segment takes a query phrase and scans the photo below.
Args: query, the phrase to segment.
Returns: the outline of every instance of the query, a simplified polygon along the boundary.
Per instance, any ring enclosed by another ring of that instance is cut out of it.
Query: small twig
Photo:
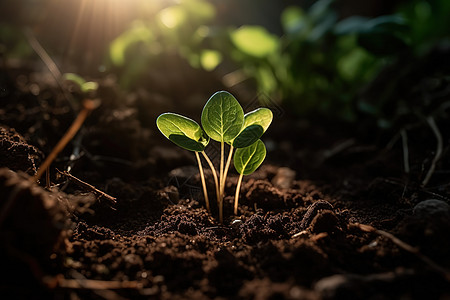
[[[438,127],[437,126],[432,116],[430,116],[426,119],[435,136],[437,140],[436,152],[431,164],[431,165],[423,181],[422,182],[422,187],[426,186],[431,178],[433,174],[436,167],[437,162],[440,160],[442,154],[443,148],[443,139]]]
[[[350,225],[356,226],[361,230],[365,232],[375,233],[382,236],[387,238],[399,247],[406,251],[411,253],[428,265],[432,269],[437,272],[443,275],[446,280],[450,282],[450,272],[436,263],[428,257],[421,253],[418,248],[412,246],[404,242],[392,234],[388,232],[374,228],[375,227],[365,224],[354,223]]]
[[[70,106],[73,112],[76,111],[75,106],[76,108],[75,102],[72,96],[64,89],[63,84],[61,79],[62,75],[59,69],[56,64],[48,54],[39,42],[35,36],[30,28],[26,28],[24,31],[25,36],[29,44],[44,63],[54,78],[56,82],[60,88],[63,94]]]
[[[57,286],[62,288],[79,289],[91,289],[100,290],[123,289],[139,289],[143,287],[142,283],[135,281],[105,281],[101,280],[81,279],[73,279],[57,278]]]
[[[95,109],[97,105],[96,101],[89,99],[83,100],[83,108],[78,115],[72,124],[64,135],[53,149],[41,166],[39,168],[36,174],[32,179],[37,182],[53,161],[75,135],[78,131],[91,111]]]
[[[408,139],[407,134],[405,129],[402,129],[401,132],[402,142],[403,154],[404,170],[406,174],[408,174],[410,173],[409,156],[408,143]]]
[[[116,204],[116,198],[109,195],[104,192],[99,190],[93,186],[89,184],[70,174],[69,172],[65,171],[61,171],[57,169],[56,169],[59,173],[67,177],[67,178],[81,187],[86,189],[90,191],[100,198],[104,198],[110,201],[111,203]]]
[[[98,296],[106,300],[123,300],[128,299],[121,296],[113,290],[126,289],[142,290],[144,284],[140,282],[134,281],[110,281],[96,280],[88,279],[80,273],[73,270],[70,273],[73,279],[66,279],[61,275],[44,279],[42,282],[52,289],[59,287],[60,288],[74,289],[85,290],[90,290]]]
[[[345,150],[354,145],[356,141],[353,139],[349,139],[335,145],[330,149],[323,152],[322,161],[324,161],[340,153]]]

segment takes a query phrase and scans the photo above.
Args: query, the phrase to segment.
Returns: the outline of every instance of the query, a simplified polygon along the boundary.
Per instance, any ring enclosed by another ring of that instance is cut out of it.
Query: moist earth
[[[178,149],[159,134],[153,121],[158,114],[168,109],[183,112],[182,95],[169,95],[156,91],[124,94],[111,79],[100,82],[101,107],[94,111],[78,135],[59,156],[50,170],[49,182],[44,178],[39,186],[33,183],[30,177],[70,124],[76,114],[56,86],[36,74],[26,75],[21,68],[9,71],[9,93],[2,95],[0,110],[0,205],[0,260],[2,271],[0,290],[5,299],[346,299],[450,299],[450,239],[450,219],[447,147],[428,187],[419,185],[434,155],[421,141],[435,143],[424,128],[418,128],[409,146],[412,175],[405,174],[403,167],[404,150],[399,142],[386,148],[391,132],[370,140],[365,131],[350,124],[320,119],[298,119],[290,115],[288,110],[279,105],[272,127],[264,137],[268,150],[266,161],[254,174],[243,177],[238,215],[233,215],[232,207],[238,176],[231,170],[226,187],[223,225],[218,222],[218,210],[213,197],[211,214],[205,209],[198,170],[192,153]],[[114,204],[60,175],[55,169],[64,170],[117,199]],[[205,85],[192,87],[191,104],[207,98],[219,84],[211,79],[205,79]],[[210,195],[214,195],[213,176],[205,169]],[[211,146],[207,153],[217,160],[217,147]],[[448,128],[449,122],[444,120],[438,124],[441,129]],[[450,140],[449,132],[442,132],[444,141]],[[37,84],[39,93],[33,90]]]

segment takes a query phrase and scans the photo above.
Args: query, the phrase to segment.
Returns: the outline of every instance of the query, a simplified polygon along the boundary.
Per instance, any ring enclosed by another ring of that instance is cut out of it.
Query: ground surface
[[[191,86],[192,91],[185,100],[160,86],[127,94],[120,92],[114,80],[106,79],[101,85],[102,106],[90,116],[80,134],[59,156],[51,169],[49,192],[32,184],[24,173],[32,175],[75,117],[67,101],[49,76],[19,68],[3,70],[3,91],[0,106],[0,165],[1,201],[0,226],[2,278],[0,293],[18,299],[187,299],[449,299],[450,239],[450,220],[447,146],[427,188],[420,185],[434,155],[435,139],[426,126],[412,130],[409,141],[410,175],[404,173],[402,142],[400,138],[387,146],[395,134],[372,131],[368,128],[328,121],[295,119],[284,107],[276,107],[274,123],[264,137],[268,150],[266,161],[258,171],[244,178],[238,217],[232,216],[232,204],[237,178],[235,171],[231,171],[226,190],[224,225],[217,222],[217,208],[214,204],[209,215],[204,206],[194,154],[179,149],[161,136],[153,123],[157,115],[169,110],[195,117],[207,99],[220,85],[197,74],[203,84]],[[97,197],[62,176],[57,176],[55,168],[66,171],[118,199],[116,205],[101,197]],[[206,151],[217,160],[217,145]],[[210,173],[206,173],[211,196],[213,184]],[[442,130],[444,142],[448,146],[449,132]],[[449,126],[449,121],[439,121],[438,126],[443,129]],[[400,242],[385,233],[392,233]]]

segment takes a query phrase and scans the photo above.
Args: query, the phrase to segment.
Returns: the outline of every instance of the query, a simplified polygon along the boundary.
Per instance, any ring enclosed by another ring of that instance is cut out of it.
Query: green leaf
[[[306,20],[305,15],[303,11],[300,7],[295,6],[292,6],[285,8],[281,15],[281,22],[285,32],[289,33],[293,33],[301,31],[306,25]]]
[[[63,75],[63,79],[71,81],[78,85],[80,89],[83,93],[86,93],[90,91],[94,91],[98,89],[98,84],[97,82],[89,81],[88,82],[82,77],[74,73],[66,73]]]
[[[252,173],[261,165],[265,158],[266,154],[266,149],[264,143],[260,140],[247,147],[237,149],[234,156],[234,165],[236,169],[239,173],[244,175],[248,175]]]
[[[80,76],[74,73],[65,73],[63,76],[64,79],[67,80],[71,81],[75,83],[81,88],[86,82],[86,80]]]
[[[198,123],[191,119],[177,114],[171,113],[164,113],[157,118],[157,126],[161,133],[177,145],[187,150],[200,152],[203,151],[209,142],[209,138],[204,132]]]
[[[187,18],[188,18],[187,13],[185,10],[181,5],[173,5],[175,6],[170,6],[160,11],[157,16],[160,22],[165,26],[170,29],[178,27],[184,24],[185,23]]]
[[[97,82],[89,81],[90,82],[85,82],[81,87],[82,92],[86,93],[90,91],[96,91],[98,88],[98,84]]]
[[[119,66],[124,66],[126,59],[126,53],[129,48],[134,44],[141,42],[145,43],[149,45],[153,42],[154,38],[152,31],[148,27],[144,22],[140,21],[133,22],[133,27],[123,33],[119,36],[111,43],[109,51],[111,60],[114,65]]]
[[[219,91],[212,95],[204,107],[201,116],[201,122],[206,134],[216,141],[229,143],[237,136],[243,127],[244,119],[244,113],[241,106],[232,94],[225,91]]]
[[[278,48],[279,44],[279,40],[276,36],[271,34],[263,27],[259,26],[254,26],[246,25],[234,30],[231,34],[231,39],[235,46],[241,51],[249,55],[257,57],[264,57],[270,54],[275,52]]]
[[[219,65],[222,60],[222,56],[220,52],[219,51],[206,49],[202,51],[200,58],[200,63],[203,68],[208,71],[212,71],[213,70]]]
[[[256,142],[263,134],[267,130],[271,123],[273,118],[273,114],[270,109],[266,108],[259,108],[244,115],[244,124],[243,129],[235,139],[233,140],[232,145],[236,148],[243,148],[248,146]]]

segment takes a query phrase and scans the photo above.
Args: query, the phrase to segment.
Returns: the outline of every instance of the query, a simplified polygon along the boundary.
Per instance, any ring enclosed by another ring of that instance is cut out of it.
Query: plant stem
[[[217,173],[211,161],[204,151],[201,152],[208,164],[212,172],[215,184],[216,192],[217,201],[219,201],[219,194],[220,196],[219,189],[219,185],[218,180]]]
[[[234,148],[231,144],[228,157],[224,171],[224,175],[222,179],[222,188],[221,193],[223,197],[225,195],[224,191],[226,183],[227,176],[231,161]]]
[[[97,105],[94,100],[86,99],[83,102],[83,107],[72,124],[64,135],[53,149],[41,166],[39,167],[37,172],[32,179],[33,181],[37,182],[43,174],[49,167],[53,161],[57,156],[64,148],[67,144],[75,135],[81,127],[87,117],[91,111],[97,107]]]
[[[222,140],[221,145],[221,149],[220,166],[220,194],[222,197],[222,184],[224,172],[224,143]]]
[[[404,170],[406,174],[410,174],[409,158],[408,143],[408,139],[407,134],[405,129],[400,130],[402,141],[403,154]]]
[[[208,212],[210,213],[210,207],[208,195],[206,185],[203,169],[199,155],[197,151],[195,151],[195,153],[197,160],[199,168],[203,190],[206,206]]]
[[[243,174],[240,174],[237,185],[236,190],[234,206],[234,214],[237,215],[238,203],[239,196],[240,190],[241,185],[243,177]]]
[[[223,187],[224,165],[224,141],[221,141],[221,148],[220,167],[220,172],[219,185],[220,183],[219,190],[219,198],[218,202],[219,210],[219,219],[221,224],[223,224],[223,201],[224,197],[223,192],[224,188]]]
[[[437,162],[439,161],[442,155],[443,149],[443,139],[438,127],[437,126],[432,116],[430,116],[425,120],[427,121],[435,136],[437,141],[436,152],[431,164],[431,165],[423,181],[422,182],[422,187],[426,186],[431,178],[435,170]]]

